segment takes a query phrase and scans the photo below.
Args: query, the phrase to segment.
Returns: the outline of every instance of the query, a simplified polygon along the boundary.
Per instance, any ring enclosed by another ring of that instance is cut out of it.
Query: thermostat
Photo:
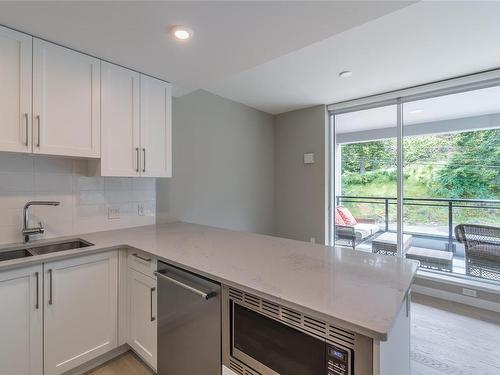
[[[314,153],[305,153],[303,157],[304,159],[304,164],[313,164],[314,162]]]

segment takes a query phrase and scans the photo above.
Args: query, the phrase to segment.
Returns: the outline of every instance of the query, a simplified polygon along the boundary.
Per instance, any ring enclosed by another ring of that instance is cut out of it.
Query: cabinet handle
[[[151,315],[150,313],[151,319],[151,323],[153,320],[154,322],[156,318],[153,315],[153,293],[155,292],[156,288],[154,287],[150,289],[150,307]]]
[[[25,145],[28,146],[28,134],[29,130],[28,117],[28,113],[26,113],[24,114],[25,120]]]
[[[143,148],[143,167],[142,172],[146,172],[146,150],[147,149]]]
[[[139,147],[136,147],[136,172],[139,172],[140,164],[140,162]]]
[[[39,309],[39,272],[35,272],[36,288],[36,298],[35,309]]]
[[[146,258],[141,256],[136,253],[131,254],[135,257],[140,259],[146,262],[150,262],[153,260],[150,258]]]
[[[41,142],[40,141],[41,137],[40,132],[41,127],[40,126],[40,116],[38,115],[36,116],[37,124],[37,142],[36,146],[39,147],[40,147]]]
[[[50,269],[48,270],[49,276],[49,297],[48,304],[51,305],[53,304],[53,280],[52,269]]]

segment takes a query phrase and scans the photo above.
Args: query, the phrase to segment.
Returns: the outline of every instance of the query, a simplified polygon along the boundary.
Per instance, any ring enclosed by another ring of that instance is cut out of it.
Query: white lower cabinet
[[[128,272],[129,320],[129,344],[134,350],[145,361],[156,371],[157,363],[157,293],[156,289],[157,285],[156,279],[145,275],[129,267]]]
[[[0,375],[58,375],[73,369],[126,343],[152,368],[157,369],[157,283],[151,272],[157,261],[140,257],[145,254],[136,254],[121,256],[120,266],[118,250],[71,258],[0,272]],[[121,334],[118,341],[119,326]]]
[[[44,375],[57,375],[69,370],[113,349],[117,346],[117,326],[118,322],[117,301],[118,280],[117,275],[117,251],[109,252],[52,262],[44,264]]]
[[[42,375],[42,370],[42,293],[41,289],[42,265],[0,272],[0,374],[17,375]]]

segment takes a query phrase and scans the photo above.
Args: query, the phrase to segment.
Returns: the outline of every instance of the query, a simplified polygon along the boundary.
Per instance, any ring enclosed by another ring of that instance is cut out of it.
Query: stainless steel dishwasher
[[[221,352],[221,286],[215,282],[171,266],[158,261],[157,281],[158,290],[158,375],[192,375],[196,374],[213,375],[220,375],[222,371]]]

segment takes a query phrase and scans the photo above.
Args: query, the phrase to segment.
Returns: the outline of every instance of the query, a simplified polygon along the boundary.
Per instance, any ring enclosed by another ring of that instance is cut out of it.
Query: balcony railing
[[[430,209],[443,208],[447,209],[447,251],[455,252],[454,237],[454,225],[460,223],[455,223],[454,217],[456,209],[470,209],[493,210],[497,219],[496,210],[500,210],[500,200],[464,199],[440,198],[404,198],[403,203],[404,207],[419,206],[429,207]],[[344,195],[340,195],[335,198],[338,206],[346,203],[379,205],[384,207],[384,217],[385,231],[389,231],[389,209],[391,205],[397,205],[397,198],[393,197],[348,196]],[[438,235],[427,233],[419,233],[408,231],[404,231],[404,233],[415,234],[424,234],[433,237],[442,237]]]

